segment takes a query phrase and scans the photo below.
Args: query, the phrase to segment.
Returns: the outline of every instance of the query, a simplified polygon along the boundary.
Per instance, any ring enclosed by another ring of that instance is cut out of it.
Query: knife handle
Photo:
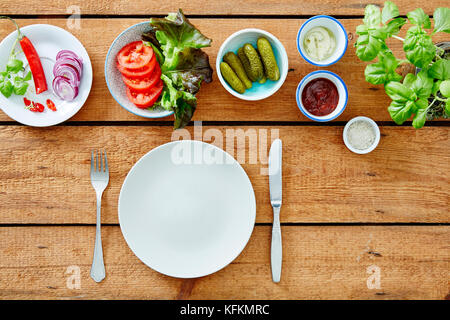
[[[273,207],[274,216],[272,232],[271,255],[271,264],[272,276],[273,282],[277,283],[280,282],[281,277],[282,261],[282,243],[280,223],[280,207]]]

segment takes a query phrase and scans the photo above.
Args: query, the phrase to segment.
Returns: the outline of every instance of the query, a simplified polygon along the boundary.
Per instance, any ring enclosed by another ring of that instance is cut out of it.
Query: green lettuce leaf
[[[212,81],[212,69],[209,63],[209,58],[206,53],[199,49],[195,49],[187,48],[188,54],[182,54],[179,63],[175,69],[165,71],[165,74],[172,79],[172,80],[178,87],[182,87],[191,94],[195,94],[199,91],[202,81],[204,81],[208,83]]]
[[[197,104],[197,100],[195,96],[189,92],[177,89],[174,84],[170,78],[163,74],[161,77],[164,83],[164,88],[160,99],[155,105],[159,106],[167,110],[173,110],[175,118],[174,129],[184,128],[190,121],[195,111]]]
[[[151,18],[150,23],[152,30],[142,36],[143,38],[151,43],[154,47],[158,47],[163,57],[163,62],[161,65],[162,74],[161,78],[164,83],[164,88],[160,99],[156,104],[163,108],[174,111],[175,117],[174,129],[182,128],[188,124],[192,117],[196,108],[197,102],[195,95],[199,90],[202,82],[204,81],[208,83],[212,81],[212,75],[213,71],[209,63],[209,57],[201,48],[210,46],[211,40],[202,34],[195,26],[190,23],[181,10],[177,13],[173,13],[165,18]]]
[[[211,40],[202,34],[196,27],[192,25],[184,15],[180,9],[176,15],[170,15],[165,18],[154,18],[150,19],[150,24],[156,31],[156,37],[161,46],[165,59],[164,63],[162,67],[163,72],[169,70],[174,70],[178,66],[184,55],[190,54],[189,48],[196,49],[211,46]]]

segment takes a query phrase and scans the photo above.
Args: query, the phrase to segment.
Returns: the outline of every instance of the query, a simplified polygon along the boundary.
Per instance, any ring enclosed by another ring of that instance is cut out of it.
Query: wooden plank
[[[444,299],[449,293],[449,257],[450,226],[440,226],[290,226],[282,228],[284,248],[282,281],[278,284],[272,283],[270,273],[270,245],[271,227],[257,225],[247,246],[239,257],[227,267],[210,276],[191,280],[176,279],[161,275],[147,267],[137,259],[127,246],[118,226],[102,227],[104,255],[107,277],[101,284],[95,283],[89,276],[95,233],[95,226],[80,227],[1,227],[0,234],[3,244],[0,250],[0,299],[236,299]],[[367,285],[369,267],[380,271],[380,287],[371,289]],[[76,268],[80,271],[80,289],[69,289],[66,284]]]
[[[268,141],[261,139],[252,145],[256,157],[251,164],[249,154],[250,143],[248,139],[234,153],[235,158],[244,155],[242,161],[255,189],[257,204],[257,222],[272,222],[272,211],[269,203],[268,178],[261,170],[267,169],[267,146],[276,134],[275,128],[284,145],[284,180],[282,222],[450,222],[449,211],[450,127],[427,127],[418,131],[408,127],[381,127],[381,143],[374,152],[363,156],[354,154],[347,150],[342,141],[342,127],[297,126],[276,127],[204,127],[202,132],[206,143],[214,139],[206,136],[218,130],[223,136],[223,149],[230,149],[231,143],[226,143],[226,130],[236,130],[242,129],[244,133],[257,135],[267,133]],[[42,129],[18,126],[2,126],[0,130],[0,209],[0,223],[95,223],[95,195],[89,179],[90,161],[90,150],[94,148],[106,148],[110,166],[110,183],[103,197],[102,219],[104,223],[117,223],[117,203],[120,189],[126,175],[136,161],[146,153],[157,146],[171,141],[172,128],[168,126],[160,127],[90,127],[67,126]],[[194,137],[191,126],[189,136]],[[234,138],[229,131],[228,138]]]
[[[169,12],[173,12],[181,7],[186,14],[209,15],[311,15],[321,14],[336,15],[363,15],[364,7],[369,3],[382,5],[385,1],[375,0],[377,1],[327,0],[322,1],[308,0],[303,1],[287,0],[283,1],[267,0],[240,1],[236,0],[221,1],[217,0],[209,0],[206,5],[203,1],[197,0],[184,1],[178,0],[167,2],[162,1],[154,2],[117,0],[113,1],[101,0],[94,1],[76,0],[61,0],[57,2],[46,0],[38,2],[15,2],[11,0],[4,0],[0,5],[0,11],[4,14],[28,14],[32,15],[41,14],[74,14],[74,6],[79,8],[82,15],[101,15],[105,14],[116,15],[149,15],[154,14],[165,15]],[[425,2],[417,0],[408,1],[404,0],[396,0],[402,15],[419,7],[423,8],[428,14],[432,14],[435,8],[444,5],[443,0],[429,1]]]
[[[296,48],[296,37],[298,29],[305,20],[291,19],[193,19],[193,23],[214,40],[212,46],[206,50],[210,57],[211,64],[215,70],[216,55],[222,42],[232,33],[241,29],[251,27],[264,29],[279,37],[287,50],[291,71],[281,89],[273,96],[260,102],[242,101],[232,96],[223,88],[215,73],[212,84],[205,84],[198,95],[198,107],[193,120],[214,121],[311,121],[299,111],[296,103],[295,94],[298,83],[308,73],[319,69],[303,61]],[[92,60],[94,75],[92,91],[85,105],[71,121],[150,121],[147,119],[133,115],[119,106],[109,93],[104,77],[104,63],[109,46],[121,31],[134,24],[146,20],[142,19],[109,19],[105,28],[105,19],[82,19],[81,30],[71,30],[85,46]],[[348,120],[356,116],[363,115],[382,121],[392,121],[386,109],[390,102],[382,87],[368,84],[363,77],[366,64],[357,59],[353,46],[355,39],[354,31],[357,25],[361,23],[361,19],[341,20],[348,31],[350,40],[348,50],[342,60],[328,69],[342,76],[349,88],[349,101],[346,109],[337,121]],[[51,23],[67,29],[66,20],[62,19],[18,20],[22,26],[37,23]],[[0,39],[13,30],[12,24],[0,23]],[[401,42],[396,40],[391,42],[393,51],[397,53],[401,51]],[[0,111],[0,121],[9,121],[11,119]],[[436,35],[436,41],[444,40],[445,35]],[[101,33],[101,37],[92,37],[92,31]],[[172,116],[160,120],[173,121]]]

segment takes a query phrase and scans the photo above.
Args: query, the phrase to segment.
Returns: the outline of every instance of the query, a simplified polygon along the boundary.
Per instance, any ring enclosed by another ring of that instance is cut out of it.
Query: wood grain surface
[[[0,248],[0,299],[173,299],[177,298],[190,299],[443,299],[449,292],[449,278],[448,267],[450,260],[450,226],[444,226],[289,226],[282,227],[284,249],[282,279],[279,284],[272,283],[270,269],[270,244],[271,228],[267,226],[256,226],[248,245],[240,256],[228,266],[215,274],[202,278],[186,280],[171,278],[160,274],[145,266],[129,249],[123,238],[119,226],[103,227],[103,243],[106,271],[106,279],[100,284],[94,282],[89,276],[95,233],[95,226],[75,227],[43,227],[0,228],[0,238],[3,244]],[[368,289],[367,282],[369,277],[368,268],[380,268],[380,288]],[[81,275],[80,289],[70,289],[75,283],[70,278],[78,269]]]
[[[169,12],[175,12],[178,8],[182,8],[186,14],[207,15],[312,15],[320,14],[339,15],[363,15],[364,8],[368,3],[382,5],[385,1],[375,0],[371,1],[363,0],[324,0],[320,1],[312,0],[299,1],[293,0],[248,0],[244,1],[234,0],[223,1],[217,0],[208,0],[207,2],[199,0],[148,1],[106,0],[87,1],[83,0],[62,0],[58,1],[48,0],[43,0],[36,2],[19,2],[11,0],[3,0],[0,5],[0,11],[4,14],[27,14],[34,15],[38,14],[57,15],[73,14],[79,8],[81,15],[141,15],[145,16],[153,14],[165,15]],[[404,0],[400,1],[396,0],[402,15],[418,7],[422,8],[430,15],[440,2],[441,7],[445,4],[443,0],[435,1],[422,1],[416,0],[408,1]]]
[[[199,139],[202,135],[207,143],[214,139],[208,136],[216,131],[220,133],[215,142],[218,146],[233,152],[236,158],[240,159],[254,187],[257,203],[257,222],[272,222],[272,211],[269,203],[268,178],[263,170],[267,168],[268,145],[277,134],[283,140],[284,168],[282,222],[449,222],[449,183],[450,158],[448,152],[450,145],[450,127],[440,128],[427,128],[417,131],[409,127],[381,127],[382,141],[375,151],[367,155],[356,155],[347,150],[342,141],[342,127],[292,126],[267,127],[203,127]],[[126,175],[134,163],[146,153],[157,146],[171,141],[172,128],[168,126],[158,127],[139,127],[94,126],[58,127],[43,129],[18,126],[0,127],[0,212],[0,223],[95,223],[95,194],[91,186],[89,175],[90,165],[90,150],[94,148],[105,148],[108,153],[110,172],[110,184],[104,194],[102,217],[104,223],[117,223],[117,205],[119,192]],[[233,134],[248,135],[244,143],[239,145]],[[248,138],[267,133],[267,139]],[[230,149],[233,145],[226,141],[227,137],[234,140],[235,149]],[[195,137],[190,126],[188,134],[191,138]]]
[[[320,68],[311,65],[302,59],[296,48],[296,35],[304,19],[192,19],[193,23],[206,35],[213,39],[212,46],[205,50],[209,55],[211,65],[214,70],[213,83],[204,84],[198,95],[198,107],[193,119],[205,121],[311,121],[300,112],[296,103],[295,93],[298,84],[305,75]],[[278,37],[285,47],[288,54],[290,71],[285,82],[279,91],[270,98],[257,102],[239,100],[227,92],[220,83],[215,72],[216,55],[220,46],[227,37],[236,31],[248,27],[260,28],[268,31]],[[83,108],[69,121],[151,121],[151,120],[133,115],[121,107],[113,98],[108,90],[104,76],[104,62],[109,48],[114,39],[126,28],[146,19],[109,19],[106,29],[104,19],[82,19],[80,30],[70,30],[85,46],[90,56],[93,66],[94,76],[92,89],[89,98]],[[364,80],[364,69],[366,64],[357,59],[353,46],[355,39],[354,29],[361,23],[361,19],[347,19],[341,21],[349,34],[350,40],[346,54],[338,63],[327,68],[341,76],[347,84],[349,92],[349,100],[345,111],[335,121],[344,121],[360,115],[368,116],[375,120],[392,121],[387,110],[390,101],[382,86],[373,86]],[[66,19],[18,19],[19,24],[23,26],[38,23],[50,23],[67,29]],[[0,39],[13,31],[12,23],[0,22]],[[391,40],[391,47],[395,53],[401,52],[401,41]],[[0,111],[0,121],[12,120],[5,114]],[[434,37],[438,42],[446,39],[445,35],[439,34]],[[157,120],[173,122],[172,116]],[[94,37],[92,32],[101,34],[101,37]]]
[[[381,4],[385,1],[348,0],[300,1],[288,0],[210,1],[111,1],[99,0],[23,1],[1,0],[0,14],[14,15],[21,26],[43,23],[59,26],[73,33],[87,49],[93,65],[94,75],[92,91],[84,107],[67,123],[51,128],[32,128],[18,125],[1,111],[0,114],[0,299],[341,299],[448,299],[450,292],[449,264],[450,260],[450,153],[450,121],[437,122],[420,130],[394,126],[387,110],[389,100],[381,86],[374,86],[364,81],[365,63],[358,60],[353,46],[356,40],[355,29],[361,23],[365,5],[369,3]],[[223,270],[207,277],[186,280],[167,277],[147,268],[129,249],[118,226],[117,207],[119,192],[126,175],[136,161],[153,148],[179,138],[178,134],[217,145],[239,158],[254,187],[257,204],[257,224],[247,246],[239,257]],[[172,132],[172,116],[154,121],[135,116],[119,106],[109,93],[104,76],[104,62],[111,43],[125,29],[156,15],[161,17],[181,7],[203,34],[213,39],[212,47],[206,48],[214,74],[212,83],[204,85],[198,95],[198,107],[193,120],[210,122],[195,134],[192,125],[185,131]],[[303,116],[296,105],[295,90],[300,80],[308,73],[320,69],[305,62],[297,51],[296,38],[298,30],[306,18],[318,14],[335,15],[347,30],[349,42],[347,52],[337,64],[325,68],[340,75],[349,87],[349,99],[346,111],[335,121],[346,121],[356,116],[368,116],[382,124],[380,145],[374,152],[363,156],[350,153],[343,144],[341,123],[315,124]],[[259,102],[246,102],[233,97],[222,87],[215,73],[216,54],[224,40],[234,32],[249,27],[263,29],[275,35],[284,45],[288,54],[290,69],[285,83],[274,96]],[[268,143],[277,136],[283,140],[283,205],[281,211],[283,243],[283,271],[281,284],[272,284],[270,269],[270,246],[272,211],[269,202],[267,163]],[[95,194],[89,179],[90,151],[95,148],[107,149],[110,167],[110,183],[103,196],[102,217],[102,234],[107,278],[99,285],[89,277],[95,234]],[[449,5],[444,1],[395,0],[402,15],[420,6],[431,16],[435,8]],[[370,270],[380,270],[380,287],[369,289]],[[12,24],[2,20],[0,24],[0,40],[14,30]],[[225,138],[237,134],[248,134],[241,144],[236,141],[232,148]],[[389,45],[397,56],[402,57],[402,43],[391,39]],[[73,13],[81,13],[80,29],[69,28]],[[74,288],[70,276],[79,269],[81,275],[80,288]],[[449,40],[448,35],[439,34],[433,37],[434,42]],[[253,144],[253,135],[263,135]]]

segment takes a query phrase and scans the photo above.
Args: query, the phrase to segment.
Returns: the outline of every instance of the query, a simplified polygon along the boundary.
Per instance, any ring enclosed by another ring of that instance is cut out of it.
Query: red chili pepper
[[[32,103],[32,107],[29,108],[30,111],[35,112],[39,112],[39,111],[35,103],[36,102],[30,102]]]
[[[35,84],[36,94],[39,94],[48,90],[47,85],[45,74],[42,65],[41,61],[37,52],[30,40],[24,35],[20,41],[21,47],[24,53],[29,64],[30,69],[33,76],[33,79]]]
[[[35,103],[36,109],[37,107],[38,112],[43,112],[45,108],[43,104],[39,103]]]
[[[36,93],[39,94],[48,90],[47,85],[45,74],[42,65],[41,61],[37,52],[30,40],[25,36],[21,33],[20,29],[15,21],[9,17],[1,16],[0,18],[5,18],[11,20],[15,25],[17,29],[18,33],[18,38],[20,42],[21,47],[24,53],[29,64],[30,69],[32,74],[35,85]]]
[[[32,101],[31,101],[25,97],[23,99],[25,106],[27,106],[27,107],[31,105]]]
[[[48,108],[53,111],[57,111],[56,107],[52,100],[48,99],[47,99],[46,103]]]

